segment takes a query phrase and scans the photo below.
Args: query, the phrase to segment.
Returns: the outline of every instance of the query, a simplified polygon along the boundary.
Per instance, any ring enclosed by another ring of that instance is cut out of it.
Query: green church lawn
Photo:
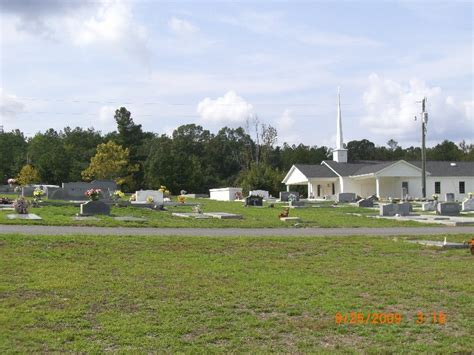
[[[30,208],[29,212],[39,215],[44,220],[8,220],[7,215],[15,212],[9,211],[0,211],[0,224],[29,224],[52,225],[75,225],[118,227],[128,226],[133,227],[168,227],[173,228],[196,227],[210,228],[221,227],[261,228],[290,227],[295,223],[281,222],[277,216],[283,211],[283,204],[275,204],[275,208],[269,208],[267,203],[262,208],[254,207],[244,207],[242,202],[225,202],[206,199],[189,200],[201,204],[204,212],[223,212],[241,214],[245,218],[238,220],[201,219],[180,218],[172,216],[171,212],[192,212],[192,207],[188,206],[168,207],[166,211],[158,211],[144,208],[132,207],[112,207],[112,216],[96,216],[101,220],[97,221],[89,220],[76,221],[72,218],[79,212],[79,208],[66,204],[59,206],[43,206],[39,208]],[[330,208],[330,203],[320,203],[312,207],[290,210],[290,216],[296,216],[301,218],[301,227],[396,227],[401,226],[422,227],[428,225],[415,222],[405,222],[383,219],[370,218],[366,215],[375,215],[379,212],[374,209],[360,208],[349,205],[342,205],[334,208]],[[131,221],[117,221],[112,217],[123,216],[144,217],[146,221],[141,222]]]
[[[473,256],[466,250],[439,250],[405,242],[403,238],[363,237],[314,238],[308,237],[200,237],[172,237],[36,236],[0,235],[0,352],[169,352],[204,353],[227,352],[374,352],[412,352],[443,353],[472,351],[474,328],[474,279],[472,275]],[[336,324],[335,316],[338,312],[343,315],[358,311],[366,317],[369,313],[400,314],[401,322],[391,324]],[[432,324],[433,312],[444,315],[445,324]],[[472,236],[449,236],[450,241],[464,241]],[[416,324],[418,311],[424,313],[424,323]],[[443,236],[425,238],[442,240]]]

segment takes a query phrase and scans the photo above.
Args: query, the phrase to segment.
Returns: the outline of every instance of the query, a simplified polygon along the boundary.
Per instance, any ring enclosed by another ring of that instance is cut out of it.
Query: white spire
[[[338,86],[338,99],[337,118],[337,128],[336,145],[336,149],[342,149],[344,148],[343,143],[342,121],[341,116],[341,112],[340,93],[340,89]]]
[[[347,149],[344,149],[343,140],[342,124],[341,111],[340,94],[340,90],[338,86],[338,97],[337,120],[337,127],[336,144],[336,148],[333,152],[333,160],[340,163],[347,163]]]

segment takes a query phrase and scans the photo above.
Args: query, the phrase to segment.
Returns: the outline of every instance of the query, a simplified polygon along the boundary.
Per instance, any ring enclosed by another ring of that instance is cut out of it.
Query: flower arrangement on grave
[[[297,198],[295,194],[289,194],[288,199],[289,202],[291,203],[297,200]]]
[[[129,199],[130,202],[135,201],[136,201],[136,193],[135,193],[131,195]]]
[[[146,202],[150,204],[154,202],[154,198],[152,196],[148,196],[146,199]]]
[[[238,191],[236,192],[235,192],[234,196],[236,200],[241,200],[243,199],[243,195],[242,192]]]
[[[177,197],[177,201],[180,203],[185,203],[186,199],[186,196],[184,195],[180,195]]]
[[[39,202],[40,202],[43,195],[44,195],[44,191],[43,190],[39,188],[35,188],[35,189],[33,192],[33,197],[34,197],[32,205],[34,207],[39,207]]]
[[[13,200],[7,197],[1,196],[0,199],[0,204],[12,204],[13,202]]]
[[[434,201],[437,201],[439,196],[437,194],[433,194],[432,197]]]
[[[41,200],[41,197],[44,196],[44,192],[43,190],[39,188],[35,188],[35,190],[33,192],[33,197],[38,200]]]
[[[468,194],[468,198],[471,199],[473,198],[474,194],[473,192],[469,192]]]
[[[197,205],[192,207],[192,211],[195,213],[202,214],[203,212],[202,208],[200,204]]]
[[[187,193],[187,191],[185,190],[181,190],[180,193],[180,195],[186,195]]]
[[[17,184],[17,179],[11,178],[10,178],[6,181],[9,183],[7,184],[11,186],[9,187],[12,187]]]
[[[21,197],[13,201],[13,207],[18,214],[28,214],[28,212],[29,202],[23,197]]]
[[[118,201],[116,200],[122,199],[125,195],[126,194],[119,190],[116,190],[112,195],[113,200]]]
[[[93,188],[86,191],[85,194],[91,201],[95,201],[99,200],[101,193],[101,189],[95,189]]]
[[[162,192],[164,197],[169,197],[171,193],[170,192],[166,187],[167,186],[161,185],[159,191],[161,191]]]

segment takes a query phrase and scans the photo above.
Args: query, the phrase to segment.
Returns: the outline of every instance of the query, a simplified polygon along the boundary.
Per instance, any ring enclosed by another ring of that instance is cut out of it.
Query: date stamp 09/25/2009
[[[335,323],[339,325],[343,325],[347,324],[352,325],[370,324],[377,325],[400,325],[404,321],[404,317],[401,313],[366,312],[355,312],[343,313],[337,312],[335,315]],[[438,312],[424,313],[418,310],[412,319],[408,319],[408,321],[412,321],[416,324],[420,325],[425,324],[431,324],[446,325],[446,312]]]

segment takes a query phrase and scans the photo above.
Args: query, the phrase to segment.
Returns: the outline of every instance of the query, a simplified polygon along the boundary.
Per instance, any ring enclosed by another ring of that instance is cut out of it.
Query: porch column
[[[290,185],[286,185],[286,188],[287,192],[290,192]]]
[[[307,186],[308,192],[308,197],[309,199],[312,192],[312,186],[310,182],[309,181]]]
[[[380,178],[378,177],[376,177],[376,194],[377,198],[380,198]]]

